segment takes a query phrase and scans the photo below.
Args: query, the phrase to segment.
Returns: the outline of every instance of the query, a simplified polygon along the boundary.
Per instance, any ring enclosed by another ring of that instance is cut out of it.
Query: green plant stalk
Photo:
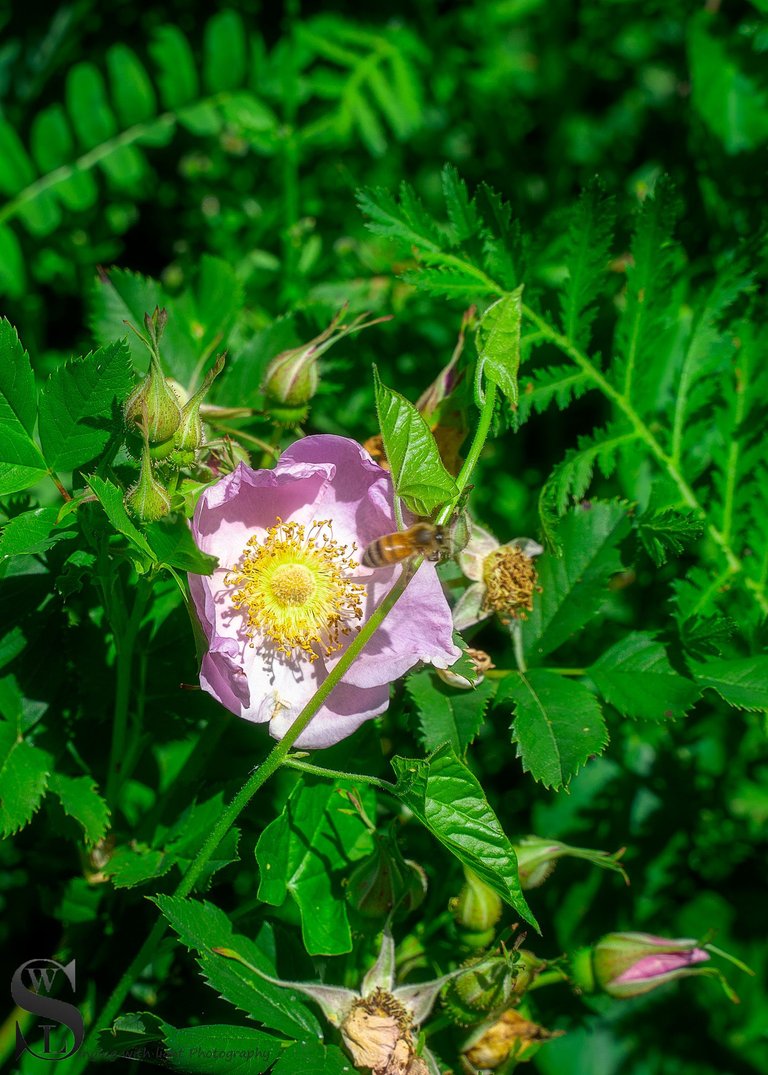
[[[255,794],[285,761],[294,742],[306,728],[321,706],[402,595],[413,573],[404,570],[400,577],[352,642],[330,674],[299,714],[283,738],[275,746],[263,762],[252,774],[220,817],[174,892],[173,896],[183,898],[188,896],[220,843]],[[91,1029],[82,1049],[74,1058],[67,1070],[68,1075],[76,1075],[83,1070],[88,1060],[88,1046],[92,1045],[97,1034],[111,1023],[118,1013],[134,982],[150,960],[166,930],[166,922],[159,918],[144,943],[122,977]]]
[[[125,758],[135,646],[151,590],[145,580],[139,577],[132,611],[122,632],[113,621],[112,626],[115,639],[116,667],[116,684],[111,747],[105,794],[108,803],[113,810],[123,778],[122,766]]]
[[[328,677],[297,717],[282,740],[278,742],[262,764],[246,782],[219,819],[174,892],[178,898],[188,896],[221,841],[255,794],[281,765],[288,763],[288,754],[292,746],[399,599],[420,564],[418,560],[410,570],[403,570],[398,580],[350,645]],[[67,1075],[78,1075],[87,1061],[87,1049],[99,1031],[109,1025],[118,1013],[135,980],[145,967],[166,929],[164,919],[158,919],[143,945],[121,979],[90,1031],[82,1051],[74,1057]],[[496,395],[496,385],[489,382],[477,428],[467,457],[456,480],[458,494],[439,514],[437,521],[442,524],[449,520],[478,461],[490,429]],[[355,776],[322,769],[323,775],[361,779]],[[383,790],[390,790],[392,786],[383,781],[376,783]],[[292,765],[297,768],[306,766],[293,758]],[[376,778],[361,778],[371,783]]]
[[[436,525],[444,525],[450,520],[459,502],[470,477],[476,466],[488,435],[491,426],[496,395],[496,384],[488,382],[479,421],[467,456],[456,479],[457,494],[438,514],[435,521]]]
[[[304,761],[297,756],[288,756],[283,763],[285,767],[334,780],[346,780],[353,783],[360,783],[368,785],[393,795],[395,794],[395,785],[382,779],[365,774],[354,773],[331,769],[315,765]]]

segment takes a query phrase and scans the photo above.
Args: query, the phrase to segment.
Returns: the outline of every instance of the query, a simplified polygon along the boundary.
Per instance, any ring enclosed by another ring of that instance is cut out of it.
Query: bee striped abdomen
[[[436,559],[441,551],[443,539],[443,529],[428,523],[418,523],[404,531],[386,534],[369,544],[364,551],[361,560],[363,566],[374,568],[391,566],[418,555]]]

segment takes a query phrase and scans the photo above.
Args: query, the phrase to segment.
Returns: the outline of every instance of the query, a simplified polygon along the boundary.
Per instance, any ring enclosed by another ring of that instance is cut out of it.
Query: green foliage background
[[[584,1001],[563,987],[535,995],[539,1022],[568,1031],[534,1058],[536,1070],[738,1075],[767,1071],[764,904],[768,773],[765,746],[768,475],[765,460],[765,167],[768,162],[768,7],[765,2],[702,5],[650,0],[486,0],[471,4],[273,5],[234,2],[211,16],[207,4],[100,5],[79,0],[52,11],[47,25],[20,9],[0,16],[0,309],[19,333],[39,386],[38,433],[47,464],[74,473],[105,448],[112,409],[148,361],[136,339],[114,343],[156,301],[170,308],[169,374],[189,386],[203,354],[227,347],[229,360],[210,397],[217,403],[263,407],[262,374],[272,356],[323,329],[342,304],[395,319],[342,343],[323,359],[323,378],[306,430],[366,438],[377,431],[371,363],[385,382],[414,402],[451,356],[464,309],[526,286],[518,429],[501,417],[474,479],[472,512],[503,541],[528,533],[565,546],[565,560],[542,560],[542,600],[524,629],[533,675],[548,676],[542,656],[583,675],[612,739],[603,756],[601,734],[560,773],[539,752],[519,683],[506,680],[478,705],[469,760],[505,830],[613,850],[623,846],[632,884],[568,860],[529,900],[544,934],[536,951],[551,958],[617,928],[696,938],[709,931],[757,972],[734,983],[743,1003],[733,1008],[712,981],[683,982],[630,1002]],[[206,696],[176,689],[197,677],[191,634],[171,581],[158,581],[137,673],[145,705],[141,760],[120,804],[121,851],[112,860],[115,892],[83,881],[75,849],[105,831],[99,759],[109,756],[115,658],[87,575],[101,566],[69,552],[66,517],[53,532],[58,503],[52,483],[29,494],[17,483],[3,502],[7,520],[36,511],[0,537],[1,707],[9,752],[19,728],[64,774],[38,809],[50,762],[29,755],[27,816],[11,817],[2,853],[0,933],[8,971],[45,949],[76,954],[96,1010],[157,914],[147,900],[188,861],[216,815],[266,749],[260,730],[228,717]],[[302,946],[293,907],[260,904],[254,846],[293,788],[293,775],[280,775],[215,860],[215,900],[249,937],[276,933],[290,977],[316,978],[319,971]],[[168,940],[125,1010],[154,1009],[174,1026],[236,1019]],[[396,753],[412,758],[436,746],[460,720],[425,672],[399,686],[383,728]],[[89,416],[104,436],[83,454],[64,425],[53,389],[71,357],[99,349],[114,376]],[[431,877],[422,923],[438,918],[461,885],[461,870],[426,833],[408,825],[404,844]],[[322,755],[322,762],[384,775],[389,768],[373,732]],[[502,670],[514,664],[509,634],[487,624],[474,636]],[[149,532],[150,555],[181,570],[198,563],[178,534],[172,553]],[[114,528],[129,539],[118,503],[94,487]],[[368,960],[360,945],[342,973],[355,985]],[[338,876],[369,849],[363,842],[334,865]],[[270,426],[233,425],[267,439]],[[3,363],[17,353],[4,335]]]

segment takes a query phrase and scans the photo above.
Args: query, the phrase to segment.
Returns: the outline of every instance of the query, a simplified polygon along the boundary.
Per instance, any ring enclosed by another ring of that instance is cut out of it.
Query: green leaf
[[[128,349],[124,341],[108,345],[83,358],[74,360],[58,367],[51,375],[41,391],[39,405],[39,433],[45,459],[51,470],[72,470],[89,462],[99,455],[113,436],[122,434],[124,426],[121,405],[133,386],[133,379]]]
[[[34,484],[46,474],[45,463],[32,435],[36,419],[36,395],[34,379],[28,353],[23,349],[16,331],[4,317],[0,322],[0,496],[25,489]]]
[[[235,10],[227,10],[214,15],[206,24],[204,38],[204,81],[209,91],[213,93],[233,89],[243,84],[246,78],[247,56],[247,40],[240,15]]]
[[[203,253],[193,287],[187,290],[169,306],[169,322],[161,346],[164,364],[171,375],[188,387],[198,387],[191,382],[192,375],[200,373],[198,366],[201,357],[215,349],[222,350],[228,333],[243,302],[242,288],[231,265],[222,259]],[[180,348],[180,338],[183,333],[184,346]]]
[[[116,889],[130,888],[166,875],[174,865],[174,858],[165,851],[151,848],[144,844],[133,841],[130,846],[119,847],[112,855],[103,869],[104,874],[110,877]]]
[[[13,627],[10,631],[0,636],[0,670],[8,664],[26,648],[27,640],[21,628],[17,627]],[[1,706],[0,712],[5,712]]]
[[[109,273],[100,272],[94,283],[89,302],[89,325],[97,341],[105,346],[122,337],[126,338],[134,364],[139,371],[145,371],[149,364],[149,352],[146,346],[129,326],[144,334],[144,313],[151,314],[155,307],[169,307],[169,301],[160,284],[155,280],[120,268],[111,269]],[[170,315],[163,339],[165,345],[171,337],[173,347],[177,343]]]
[[[646,551],[657,567],[663,566],[671,556],[679,556],[689,543],[695,540],[701,535],[703,527],[702,521],[692,512],[682,512],[669,507],[658,511],[648,511],[637,520],[636,524],[639,537]]]
[[[94,1053],[93,1060],[113,1060],[119,1057],[136,1057],[137,1053],[131,1050],[137,1050],[140,1057],[143,1050],[151,1049],[154,1044],[164,1042],[167,1025],[153,1013],[145,1012],[132,1012],[119,1016],[109,1028],[99,1031],[98,1038],[98,1051]],[[145,1054],[150,1055],[159,1060],[155,1053]]]
[[[534,779],[550,789],[565,786],[588,758],[602,752],[608,741],[608,735],[599,702],[587,688],[579,683],[545,670],[534,669],[521,676],[508,676],[499,687],[496,701],[511,700],[515,707],[512,734],[525,771],[530,772]]]
[[[198,87],[197,68],[193,52],[185,36],[176,26],[167,25],[154,29],[148,48],[151,56],[158,69],[157,80],[165,107],[175,109],[197,98],[199,91]]]
[[[162,848],[170,857],[171,862],[185,872],[188,865],[197,855],[224,808],[224,795],[220,792],[203,802],[192,804],[183,811],[168,831],[155,835],[154,844]],[[240,839],[240,830],[233,826],[222,840],[207,863],[196,885],[197,890],[205,890],[213,874],[227,865],[239,860],[238,848]]]
[[[750,657],[707,661],[706,663],[692,665],[692,671],[697,682],[704,688],[711,687],[731,706],[752,711],[764,710],[768,709],[768,655],[757,655]]]
[[[374,366],[375,397],[382,437],[396,492],[405,502],[409,510],[419,516],[429,516],[439,507],[457,495],[456,483],[443,465],[435,440],[426,422],[414,405],[397,392],[383,385]]]
[[[208,984],[226,1000],[248,1014],[252,1018],[293,1038],[320,1037],[320,1027],[316,1018],[295,991],[273,985],[235,959],[220,956],[212,950],[218,947],[234,950],[242,960],[271,976],[277,975],[274,964],[253,941],[232,932],[232,925],[224,913],[209,902],[161,895],[154,900],[185,946],[197,951],[199,964]]]
[[[108,829],[110,812],[106,802],[98,793],[96,784],[87,776],[73,777],[57,773],[52,773],[48,783],[48,789],[59,798],[63,811],[82,825],[87,843],[93,844],[104,837]]]
[[[453,230],[455,242],[459,244],[479,236],[483,226],[482,222],[479,216],[475,199],[470,199],[466,184],[460,177],[455,167],[447,164],[443,169],[441,175],[442,188],[448,214]]]
[[[590,338],[590,327],[597,312],[594,304],[604,287],[609,261],[615,212],[613,199],[606,198],[600,180],[593,180],[583,192],[571,217],[565,262],[568,275],[560,293],[563,333],[578,346],[587,349]]]
[[[77,154],[73,135],[65,111],[61,105],[55,104],[34,116],[30,134],[32,152],[38,165],[42,171],[50,173],[74,160]],[[98,188],[92,172],[78,169],[70,175],[57,181],[55,188],[56,194],[66,208],[74,212],[81,212],[94,204],[98,196]]]
[[[146,538],[159,563],[184,571],[207,576],[212,574],[218,563],[218,559],[214,556],[204,553],[197,547],[188,524],[183,518],[177,518],[172,520],[154,523],[146,526]]]
[[[77,535],[77,530],[66,528],[72,525],[72,520],[67,518],[57,527],[57,521],[60,509],[55,505],[31,510],[12,518],[5,526],[0,537],[0,556],[30,555],[42,554],[60,541],[70,539]]]
[[[117,135],[118,125],[107,98],[102,75],[95,65],[89,62],[82,62],[71,68],[67,77],[66,90],[67,110],[83,149],[90,149],[107,141]]]
[[[401,245],[407,248],[412,245],[421,251],[439,252],[441,245],[441,235],[435,224],[423,208],[411,189],[404,182],[400,189],[400,205],[387,190],[380,188],[358,191],[357,198],[360,209],[369,218],[367,226],[374,233],[397,240]]]
[[[522,284],[514,292],[497,300],[484,312],[476,331],[476,339],[478,358],[477,385],[482,376],[496,385],[514,409],[518,404],[518,371],[520,359],[520,341],[522,318]],[[482,400],[476,399],[479,407]]]
[[[47,786],[52,760],[48,753],[30,744],[23,739],[17,721],[0,720],[0,832],[4,838],[25,827],[39,807]]]
[[[596,462],[604,477],[611,477],[616,467],[619,452],[635,442],[639,434],[620,419],[603,429],[595,430],[591,435],[578,437],[578,447],[569,449],[564,459],[553,470],[542,491],[541,500],[545,510],[552,504],[557,515],[563,514],[574,500],[580,500],[586,493],[591,483]]]
[[[87,478],[88,483],[101,504],[114,528],[126,537],[134,548],[149,557],[151,561],[156,562],[156,555],[144,536],[129,517],[124,505],[122,492],[117,486],[94,475]]]
[[[257,1072],[266,1072],[270,1067],[285,1051],[285,1043],[261,1030],[235,1025],[204,1025],[178,1029],[166,1025],[164,1039],[168,1052],[167,1060],[163,1065],[180,1071],[202,1075],[253,1075]]]
[[[11,197],[33,182],[36,177],[35,170],[15,129],[4,119],[0,118],[0,192]]]
[[[301,915],[303,941],[306,949],[312,955],[336,955],[351,951],[352,943],[345,900],[332,874],[347,866],[347,860],[338,851],[353,842],[360,830],[360,821],[349,813],[349,805],[336,788],[326,784],[298,784],[280,815],[265,828],[257,843],[256,856],[260,871],[259,899],[280,907],[289,893],[297,905]]]
[[[763,80],[756,80],[739,66],[735,49],[731,52],[727,43],[709,31],[714,21],[711,15],[703,11],[689,21],[688,46],[691,71],[692,104],[704,122],[721,142],[727,154],[733,154],[754,149],[768,141],[768,93]]]
[[[402,801],[443,845],[531,924],[538,928],[520,887],[515,852],[490,806],[476,777],[455,754],[449,744],[445,744],[426,759],[408,759],[398,756],[391,760],[398,779],[395,792]]]
[[[538,557],[536,563],[540,592],[534,595],[533,609],[527,620],[521,624],[525,651],[531,662],[538,661],[576,635],[582,627],[597,616],[607,596],[607,587],[610,576],[621,570],[622,564],[617,547],[631,529],[625,506],[619,503],[592,502],[578,506],[566,515],[558,532],[562,545],[562,556],[548,554]]]
[[[670,663],[665,648],[648,633],[632,632],[605,652],[588,670],[588,674],[604,698],[621,713],[628,716],[653,720],[675,719],[681,717],[695,702],[700,692],[695,683],[676,672]]]
[[[350,1060],[336,1045],[327,1046],[319,1042],[311,1040],[294,1044],[285,1053],[272,1070],[270,1075],[295,1075],[299,1072],[303,1075],[351,1075]]]
[[[0,225],[0,292],[8,295],[12,298],[19,298],[24,292],[26,278],[25,263],[23,252],[16,236],[10,228]]]
[[[419,721],[419,739],[426,750],[433,750],[448,740],[457,755],[463,755],[482,727],[486,710],[493,692],[493,686],[487,679],[472,689],[464,690],[449,686],[440,680],[433,672],[425,670],[409,675],[406,681],[406,688],[416,707]]]
[[[111,96],[121,123],[125,128],[154,119],[157,112],[157,101],[152,83],[145,69],[134,52],[124,44],[118,43],[107,49],[106,62],[110,80]]]

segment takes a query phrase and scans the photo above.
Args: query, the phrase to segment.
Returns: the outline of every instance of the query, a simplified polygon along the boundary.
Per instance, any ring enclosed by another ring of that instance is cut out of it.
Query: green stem
[[[515,622],[512,626],[511,631],[514,655],[519,673],[524,673],[528,670],[525,660],[524,647],[521,626],[519,622]]]
[[[331,672],[299,714],[282,739],[278,742],[264,761],[252,774],[220,817],[174,892],[173,896],[183,898],[189,895],[221,841],[255,794],[286,760],[288,752],[402,595],[413,574],[403,569],[400,577],[341,657]],[[73,1059],[68,1075],[78,1075],[88,1061],[88,1045],[93,1045],[97,1034],[114,1020],[137,977],[151,959],[166,928],[165,920],[159,919],[121,979],[90,1031],[84,1047]]]
[[[457,493],[453,500],[442,508],[435,521],[437,525],[443,525],[449,521],[453,514],[472,473],[478,461],[491,427],[496,396],[496,385],[489,381],[486,386],[485,396],[477,428],[467,456],[456,479]]]
[[[529,987],[529,991],[545,987],[556,984],[561,984],[570,980],[564,971],[557,969],[553,969],[537,975]]]
[[[116,660],[116,684],[111,749],[105,794],[108,803],[114,808],[123,776],[122,769],[125,758],[132,683],[135,645],[150,594],[150,588],[144,579],[139,578],[132,611],[122,631],[117,629],[114,623]]]
[[[540,670],[563,676],[569,676],[580,677],[587,674],[587,669],[579,668],[545,668]],[[516,675],[520,674],[520,669],[500,669],[496,668],[484,672],[485,678],[496,679],[500,679],[512,675]]]
[[[391,794],[395,794],[395,786],[389,782],[369,775],[340,771],[314,765],[304,761],[295,756],[288,756],[283,763],[285,767],[308,773],[332,780],[344,780],[354,783],[366,784]]]

